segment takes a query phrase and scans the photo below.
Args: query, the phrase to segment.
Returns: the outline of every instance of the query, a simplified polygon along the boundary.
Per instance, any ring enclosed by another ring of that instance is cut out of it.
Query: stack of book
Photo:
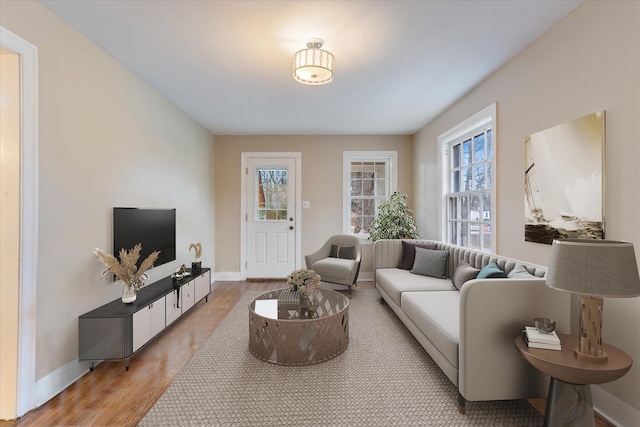
[[[538,331],[535,327],[531,327],[527,326],[523,332],[524,339],[529,348],[534,348],[556,350],[561,350],[561,344],[560,340],[555,331],[548,333]]]

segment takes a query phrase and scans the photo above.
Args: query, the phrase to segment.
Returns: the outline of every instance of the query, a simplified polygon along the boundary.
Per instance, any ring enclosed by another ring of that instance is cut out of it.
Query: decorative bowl
[[[546,318],[535,318],[534,321],[535,327],[539,332],[544,333],[550,334],[551,333],[555,330],[556,324],[555,320]]]

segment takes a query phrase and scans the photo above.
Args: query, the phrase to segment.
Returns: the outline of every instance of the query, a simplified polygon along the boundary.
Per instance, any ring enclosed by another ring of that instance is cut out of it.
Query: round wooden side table
[[[529,348],[521,335],[516,339],[515,344],[521,355],[526,361],[542,373],[551,376],[545,418],[545,426],[595,426],[595,420],[590,388],[590,384],[600,384],[616,380],[626,374],[630,369],[633,362],[630,356],[623,351],[611,345],[604,344],[604,350],[608,355],[608,359],[604,362],[596,362],[578,358],[574,351],[578,344],[578,337],[558,333],[563,350],[552,350]]]

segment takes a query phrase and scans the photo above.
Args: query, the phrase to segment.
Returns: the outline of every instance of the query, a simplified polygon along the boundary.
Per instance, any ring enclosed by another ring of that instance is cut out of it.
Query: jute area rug
[[[466,416],[456,410],[457,390],[398,319],[389,307],[380,303],[377,291],[355,288],[350,303],[350,342],[345,352],[331,360],[311,366],[278,366],[256,359],[248,350],[248,305],[257,292],[246,293],[221,324],[197,352],[141,422],[143,426],[374,426],[542,426],[544,418],[525,401],[468,402]]]

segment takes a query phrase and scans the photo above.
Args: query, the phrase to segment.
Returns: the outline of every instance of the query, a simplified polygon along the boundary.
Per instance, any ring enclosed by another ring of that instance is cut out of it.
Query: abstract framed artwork
[[[525,241],[549,244],[556,238],[604,239],[604,185],[605,111],[602,110],[530,135],[525,138]]]

